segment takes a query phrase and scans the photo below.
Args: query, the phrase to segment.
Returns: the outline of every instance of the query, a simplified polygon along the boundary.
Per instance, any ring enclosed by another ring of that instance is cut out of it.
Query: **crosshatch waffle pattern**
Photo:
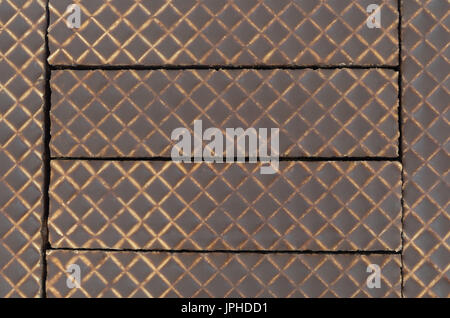
[[[138,161],[129,162],[107,161],[53,161],[52,166],[50,226],[50,242],[52,247],[136,249],[199,250],[396,250],[400,248],[401,189],[400,164],[392,162],[281,162],[279,173],[272,175],[260,175],[261,164],[190,164]]]
[[[144,157],[161,156],[170,157],[174,143],[171,139],[171,132],[178,127],[189,128],[193,135],[193,122],[197,119],[203,120],[204,129],[217,126],[224,132],[229,127],[280,128],[280,155],[285,156],[339,156],[379,156],[398,157],[398,85],[397,72],[390,70],[371,69],[305,70],[247,70],[217,70],[97,71],[53,71],[51,80],[52,94],[52,134],[51,147],[52,155],[58,157]]]
[[[39,264],[40,260],[41,238],[40,234],[42,211],[42,135],[43,77],[45,1],[14,1],[6,0],[0,2],[0,164],[0,297],[38,297],[40,290],[41,269]]]
[[[49,297],[230,297],[291,297],[295,298],[314,297],[400,297],[401,280],[399,255],[323,255],[262,254],[246,253],[241,254],[207,253],[149,253],[50,251],[48,255],[49,272],[48,291]],[[67,276],[66,269],[71,263],[81,266],[81,289],[68,289],[66,285]],[[379,264],[382,273],[381,280],[381,288],[368,289],[366,285],[367,274],[366,269],[369,264]]]
[[[105,297],[109,296],[158,297],[200,296],[340,297],[450,297],[449,255],[448,154],[449,129],[448,120],[448,2],[439,0],[402,0],[402,141],[404,191],[403,245],[402,254],[339,255],[230,253],[168,253],[48,251],[47,294],[51,297]],[[160,67],[167,65],[212,65],[247,66],[325,65],[398,66],[398,13],[396,0],[382,0],[382,29],[365,29],[366,6],[373,1],[322,0],[177,1],[101,0],[50,0],[51,26],[49,30],[50,63],[65,65],[150,65]],[[39,265],[41,241],[42,191],[42,143],[43,117],[45,0],[2,0],[0,4],[0,244],[0,297],[38,297],[43,269]],[[66,29],[63,14],[67,5],[74,2],[81,5],[83,26],[78,30]],[[73,262],[81,265],[84,275],[82,289],[67,290],[65,268]],[[383,279],[382,288],[368,290],[365,285],[366,269],[369,263],[381,264]],[[122,165],[117,162],[99,162],[100,168],[91,167],[89,162],[54,161],[53,165],[64,171],[63,164],[85,166],[91,179],[104,166]],[[373,236],[371,242],[393,251],[397,236],[388,234]],[[392,137],[385,140],[383,156],[396,157],[397,145],[391,142],[399,131],[390,131]],[[61,149],[72,151],[75,147],[62,148],[56,144],[51,147],[56,155],[67,156]],[[381,224],[362,223],[372,235]],[[388,226],[391,233],[399,230],[398,220],[393,219]],[[369,143],[370,156],[381,156],[382,152],[372,150],[379,144]],[[333,244],[331,235],[314,240],[323,244]],[[58,242],[78,241],[80,237],[58,237]],[[114,220],[115,229],[127,227],[126,222]],[[65,92],[71,89],[58,82],[53,87]],[[389,108],[389,121],[395,118],[396,105]],[[108,185],[91,182],[91,187],[100,190]],[[58,180],[83,178],[58,174]],[[126,174],[121,174],[122,180],[140,183]],[[64,71],[79,80],[78,75],[91,73]],[[392,71],[372,69],[369,73],[387,74]],[[317,156],[319,151],[310,149],[304,155]],[[355,74],[355,70],[345,69],[336,73]],[[396,79],[387,77],[386,82],[395,87]],[[69,195],[67,184],[58,195]],[[380,162],[381,165],[400,166],[393,162]],[[356,243],[345,238],[348,245],[355,249]],[[393,196],[399,196],[398,190],[390,190]],[[304,167],[309,164],[285,162]],[[377,124],[377,132],[387,132]],[[139,72],[130,71],[137,80]],[[129,208],[120,201],[116,206]],[[61,231],[57,224],[51,231]],[[313,125],[319,134],[326,133]],[[323,162],[327,167],[335,163]],[[373,113],[365,119],[374,119]],[[172,163],[159,163],[174,167]],[[150,166],[155,163],[138,164]]]
[[[367,14],[366,9],[374,0],[326,0],[322,1],[306,0],[248,0],[244,1],[228,0],[141,1],[137,0],[107,1],[95,0],[50,0],[51,24],[49,31],[49,42],[51,53],[49,60],[51,64],[124,65],[162,65],[166,64],[187,65],[197,64],[212,65],[248,65],[261,64],[282,65],[291,64],[314,65],[319,64],[398,65],[398,13],[396,0],[378,0],[382,11],[382,29],[370,29],[366,27]],[[66,26],[66,7],[72,3],[80,4],[82,14],[81,28],[69,30]]]
[[[403,159],[405,176],[404,193],[405,216],[404,223],[404,297],[450,297],[450,264],[449,241],[450,237],[449,204],[449,143],[450,137],[449,114],[449,76],[450,72],[449,57],[449,18],[450,6],[448,1],[426,0],[403,1],[403,127],[404,155]]]

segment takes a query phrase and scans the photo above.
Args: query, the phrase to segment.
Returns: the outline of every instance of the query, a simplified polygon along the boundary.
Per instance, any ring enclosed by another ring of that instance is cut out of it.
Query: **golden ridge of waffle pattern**
[[[449,19],[450,5],[448,1],[428,0],[403,1],[403,21],[402,25],[403,43],[403,60],[402,64],[403,84],[403,122],[404,201],[405,214],[404,219],[404,248],[403,253],[404,297],[450,297],[450,262],[449,241],[450,237],[449,198],[449,172],[450,168],[449,151],[450,130],[449,119],[449,76],[450,72],[449,55]]]
[[[350,70],[209,70],[105,71],[53,71],[51,80],[52,94],[52,134],[51,147],[52,155],[58,157],[136,157],[170,156],[174,143],[171,139],[171,132],[178,127],[188,128],[192,133],[194,120],[202,119],[203,129],[218,127],[225,133],[225,128],[280,128],[280,156],[302,156],[377,156],[396,157],[398,153],[398,86],[397,72],[389,70]]]
[[[66,25],[66,9],[73,0],[50,0],[51,22],[49,33],[49,42],[51,53],[49,60],[51,64],[122,65],[163,65],[167,64],[182,65],[202,64],[207,65],[247,65],[264,64],[277,65],[296,64],[300,65],[337,64],[373,65],[377,64],[398,65],[398,13],[396,0],[379,0],[382,16],[382,28],[370,29],[365,25],[369,15],[366,10],[373,0],[325,0],[321,1],[307,0],[245,0],[161,0],[153,1],[123,0],[119,1],[87,0],[74,1],[81,7],[81,25],[79,29],[69,29]]]
[[[50,242],[53,247],[86,248],[102,248],[222,250],[396,250],[400,248],[400,219],[401,215],[400,192],[401,187],[400,164],[393,162],[280,162],[280,171],[273,175],[260,175],[260,164],[239,163],[223,164],[158,162],[138,161],[64,161],[52,161],[50,229]]]
[[[400,297],[400,255],[320,255],[266,254],[244,253],[239,254],[211,253],[153,253],[52,251],[48,253],[49,275],[47,290],[49,297],[213,297],[291,297],[295,298],[312,297]],[[80,266],[81,278],[80,289],[68,289],[66,285],[67,276],[66,269],[71,263]],[[381,288],[368,288],[366,284],[367,274],[366,269],[369,264],[379,264],[381,271]]]
[[[44,85],[43,80],[45,1],[38,0],[28,1],[19,1],[5,0],[0,2],[0,298],[9,297],[39,297],[41,276],[40,259],[41,239],[40,232],[42,212],[42,156],[43,150],[42,141],[43,121],[42,114]]]

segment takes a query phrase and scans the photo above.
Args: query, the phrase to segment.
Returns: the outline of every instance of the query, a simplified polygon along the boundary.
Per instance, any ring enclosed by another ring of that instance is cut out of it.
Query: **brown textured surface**
[[[450,297],[449,208],[449,162],[448,78],[449,2],[442,0],[407,0],[402,2],[402,138],[404,206],[402,254],[371,255],[335,255],[228,253],[163,253],[48,251],[48,295],[52,297],[73,296],[191,296],[354,297],[363,296]],[[249,66],[324,65],[333,66],[358,65],[398,65],[398,20],[396,0],[382,1],[382,29],[367,29],[365,7],[373,0],[253,0],[245,1],[176,0],[170,1],[108,0],[51,0],[50,61],[55,64],[122,65],[204,65]],[[42,172],[43,89],[45,0],[2,0],[0,7],[0,297],[38,297],[43,272],[39,265],[40,234],[44,180]],[[116,184],[94,182],[104,176],[93,177],[101,168],[133,164],[147,168],[158,163],[114,162],[55,161],[52,172],[61,183],[58,187],[60,222],[52,220],[50,229],[62,246],[80,244],[127,246],[154,246],[141,225],[134,224],[118,236],[121,240],[112,242],[84,234],[95,229],[93,221],[99,214],[92,212],[76,225],[67,211],[85,207],[83,200],[65,202],[61,198],[68,195],[90,200],[122,183],[133,183],[107,204],[140,215],[135,206],[123,200],[143,180],[123,169],[116,175],[124,178]],[[376,101],[383,104],[362,109],[354,102],[353,111],[359,110],[364,121],[335,125],[320,120],[308,123],[320,139],[308,139],[301,133],[292,135],[303,144],[288,150],[306,156],[396,156],[398,131],[391,123],[396,120],[397,103],[385,101],[389,94],[378,91]],[[102,139],[76,140],[86,132],[74,124],[66,129],[69,113],[78,118],[92,115],[91,110],[83,109],[83,100],[90,95],[83,92],[76,98],[58,96],[59,116],[52,117],[55,155],[103,156],[107,153],[125,157],[131,148],[134,154],[153,155],[154,140],[148,144],[139,135],[118,143],[106,136],[108,129],[118,129],[116,124],[94,129],[92,123],[80,125],[92,134],[104,133]],[[369,252],[376,246],[390,253],[399,248],[399,222],[397,213],[385,227],[386,204],[368,200],[382,210],[383,217],[364,217],[359,227],[369,231],[369,237],[353,229],[339,241],[327,229],[308,233],[314,224],[305,220],[295,225],[311,236],[299,248],[362,248]],[[392,70],[246,70],[224,71],[253,74],[298,73],[313,83],[305,74],[321,74],[322,80],[334,74],[334,81],[328,79],[329,86],[351,83],[336,75],[381,74],[381,79],[364,85],[372,93],[373,85],[396,90],[396,73]],[[53,81],[55,94],[66,93],[90,74],[104,72],[54,71],[61,81]],[[333,204],[321,197],[312,202],[321,192],[320,182],[308,186],[313,190],[301,193],[312,214],[326,216]],[[323,136],[336,137],[328,131],[338,128],[344,131],[366,129],[377,139],[351,143],[332,143]],[[79,30],[67,30],[61,14],[71,2],[81,3],[83,27]],[[65,282],[65,269],[72,261],[82,265],[83,289],[68,291]],[[366,266],[370,263],[381,264],[384,282],[381,289],[368,290],[365,286]],[[330,215],[328,227],[347,225],[349,215],[361,217],[354,209],[362,204],[350,200],[342,212]],[[116,107],[110,118],[121,121],[120,134],[132,134],[135,117],[127,119]],[[59,174],[72,165],[85,167],[92,182],[76,184],[82,174]],[[121,220],[111,218],[105,229],[127,229],[136,220],[127,216]],[[393,175],[381,175],[397,182],[391,193],[398,201],[398,163],[373,163],[395,167]],[[341,163],[318,162],[310,172],[314,181],[321,180],[319,166],[337,168]],[[129,90],[97,96],[107,106],[114,98],[128,96]],[[259,218],[272,230],[285,228],[285,220]],[[247,241],[262,249],[270,245],[270,234]],[[288,245],[290,229],[283,232],[272,231],[284,237],[273,246]],[[272,106],[269,118],[282,122],[283,113]],[[122,71],[111,74],[132,73],[135,81],[144,81],[140,71]],[[158,194],[147,188],[138,195],[149,198]],[[376,187],[363,191],[366,198],[377,195]],[[273,197],[285,195],[280,186],[269,193]],[[174,243],[157,237],[151,241],[161,245]],[[217,71],[188,71],[202,76]],[[244,112],[240,120],[251,118],[252,111]],[[283,83],[270,74],[271,85]],[[71,186],[86,186],[76,194]],[[133,230],[145,234],[136,240]],[[304,114],[314,117],[314,111],[305,109]],[[336,196],[336,186],[326,190]],[[321,98],[307,90],[307,97]],[[350,167],[366,163],[342,163]],[[251,227],[241,219],[247,233]],[[304,167],[310,163],[288,163]],[[176,194],[186,198],[188,190]],[[246,172],[257,166],[245,165]],[[347,90],[343,97],[353,99]],[[200,181],[187,174],[186,179]],[[400,269],[404,284],[400,287]],[[95,148],[97,141],[103,152]],[[177,227],[178,218],[170,226]],[[177,164],[159,163],[171,167]],[[262,176],[254,174],[253,181]],[[135,101],[130,93],[128,101]]]
[[[401,215],[400,194],[400,164],[391,162],[280,162],[280,172],[273,175],[260,175],[260,164],[184,164],[168,162],[66,161],[52,161],[52,168],[50,226],[50,241],[53,247],[88,248],[182,249],[213,250],[397,250],[400,246],[400,219]]]
[[[298,297],[400,297],[400,255],[311,255],[265,254],[181,253],[138,253],[51,251],[48,256],[49,266],[49,278],[47,287],[48,297]],[[81,270],[81,289],[67,289],[66,284],[66,268],[71,264],[78,264]],[[368,289],[366,285],[367,274],[366,269],[369,264],[378,264],[381,269],[381,288]]]
[[[221,70],[101,71],[56,71],[52,73],[52,135],[51,148],[53,156],[90,157],[164,156],[169,158],[174,143],[171,139],[171,132],[178,127],[193,129],[193,121],[200,118],[203,122],[203,129],[218,127],[225,133],[225,128],[280,128],[280,156],[377,156],[396,157],[398,145],[398,101],[397,72],[389,70],[346,70]]]
[[[44,1],[0,1],[0,202],[0,297],[35,297],[39,295],[41,271],[39,266],[41,242],[40,232],[42,212],[42,132],[43,80],[44,26],[45,18]]]
[[[450,128],[449,123],[449,75],[450,71],[449,58],[449,14],[450,6],[448,1],[429,0],[423,1],[409,0],[403,2],[403,116],[404,154],[403,158],[405,179],[404,192],[405,215],[404,222],[404,249],[403,254],[404,270],[404,297],[450,297],[450,264],[449,241],[450,237],[449,204],[449,170],[450,166],[449,153]]]
[[[50,0],[51,24],[49,30],[50,64],[86,64],[90,65],[117,64],[127,65],[132,64],[152,65],[171,64],[181,65],[200,64],[212,65],[223,64],[243,65],[254,64],[361,64],[368,65],[379,64],[398,65],[398,16],[396,0],[381,0],[375,1],[382,5],[382,29],[369,29],[366,25],[367,15],[366,8],[374,0],[326,0],[322,1],[308,0],[248,0],[244,1],[228,0],[191,0],[149,1],[127,0],[117,1],[83,0],[76,1],[82,8],[82,23],[80,29],[67,29],[65,22],[65,10],[72,0]]]

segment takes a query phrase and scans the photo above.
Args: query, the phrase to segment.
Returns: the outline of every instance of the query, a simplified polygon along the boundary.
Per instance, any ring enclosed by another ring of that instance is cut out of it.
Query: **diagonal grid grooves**
[[[49,10],[49,1],[46,1],[46,8],[47,22],[45,36],[45,80],[44,111],[44,210],[42,228],[42,263],[43,267],[42,280],[42,297],[46,298],[47,263],[46,258],[47,251],[54,250],[81,251],[128,252],[158,252],[181,253],[246,253],[269,254],[283,253],[290,254],[354,254],[359,255],[382,254],[401,254],[401,294],[403,298],[403,247],[404,243],[403,230],[403,164],[401,177],[402,191],[401,195],[402,217],[402,231],[401,235],[402,243],[400,251],[367,251],[363,250],[349,251],[319,251],[305,250],[293,251],[277,250],[273,251],[259,250],[171,250],[134,249],[68,248],[52,248],[49,242],[48,233],[49,197],[50,176],[51,172],[50,165],[51,160],[100,160],[123,161],[139,160],[160,161],[170,161],[172,158],[160,157],[148,157],[118,158],[104,157],[100,158],[72,157],[50,157],[50,141],[51,137],[50,130],[50,118],[51,96],[50,78],[52,70],[157,70],[212,69],[218,70],[223,69],[250,69],[261,70],[284,69],[389,69],[398,72],[398,121],[399,129],[398,157],[282,157],[279,161],[396,161],[402,163],[402,102],[402,97],[401,26],[401,0],[398,0],[399,20],[398,26],[399,50],[399,65],[395,66],[385,65],[275,65],[268,66],[264,65],[189,65],[185,66],[173,65],[148,66],[140,65],[118,65],[114,66],[102,65],[98,66],[80,65],[73,66],[61,65],[49,65],[48,60],[49,55],[48,30],[50,21]]]

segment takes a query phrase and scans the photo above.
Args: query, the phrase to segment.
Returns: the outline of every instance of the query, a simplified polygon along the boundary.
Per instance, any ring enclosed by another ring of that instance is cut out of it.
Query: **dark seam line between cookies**
[[[281,157],[278,159],[280,162],[289,161],[322,162],[329,161],[344,162],[367,161],[377,161],[382,162],[386,161],[393,162],[401,162],[401,158],[397,157]],[[56,160],[63,161],[73,161],[77,160],[84,161],[161,161],[166,162],[173,161],[171,157],[51,157],[52,162]],[[245,162],[239,161],[235,157],[233,162],[227,162],[230,163],[249,163],[249,158],[245,157]],[[193,156],[191,159],[192,163],[209,163],[205,161],[195,162]],[[267,158],[264,162],[265,163],[272,158]],[[227,163],[225,158],[223,158],[223,163]],[[263,162],[260,157],[257,162]]]
[[[48,32],[50,22],[49,1],[46,1],[45,6],[45,15],[46,19],[45,26],[43,64],[44,62],[44,94],[43,117],[43,166],[43,211],[41,221],[41,271],[41,285],[40,296],[43,298],[47,298],[46,290],[47,274],[47,260],[46,256],[49,245],[49,234],[48,224],[50,199],[49,194],[51,167],[50,161],[51,159],[50,145],[51,131],[50,127],[51,123],[50,113],[51,101],[51,88],[50,84],[51,70],[48,60],[50,53],[49,49]]]
[[[71,251],[94,252],[128,252],[139,253],[143,252],[148,253],[200,253],[211,254],[215,253],[232,254],[246,253],[247,254],[324,254],[341,255],[345,254],[358,255],[370,255],[374,254],[383,255],[397,255],[401,253],[401,251],[389,250],[357,250],[353,251],[335,250],[337,251],[329,250],[254,250],[200,250],[178,249],[131,249],[123,248],[125,249],[103,248],[68,248],[64,247],[60,248],[55,248],[51,247],[47,251]]]
[[[386,69],[395,71],[399,71],[399,66],[383,65],[177,65],[168,64],[164,65],[50,65],[51,70],[86,70],[84,71],[95,70],[115,71],[122,70],[244,70],[248,69],[253,70],[275,70],[279,69],[284,70],[298,70],[309,69],[313,70],[328,69]]]

